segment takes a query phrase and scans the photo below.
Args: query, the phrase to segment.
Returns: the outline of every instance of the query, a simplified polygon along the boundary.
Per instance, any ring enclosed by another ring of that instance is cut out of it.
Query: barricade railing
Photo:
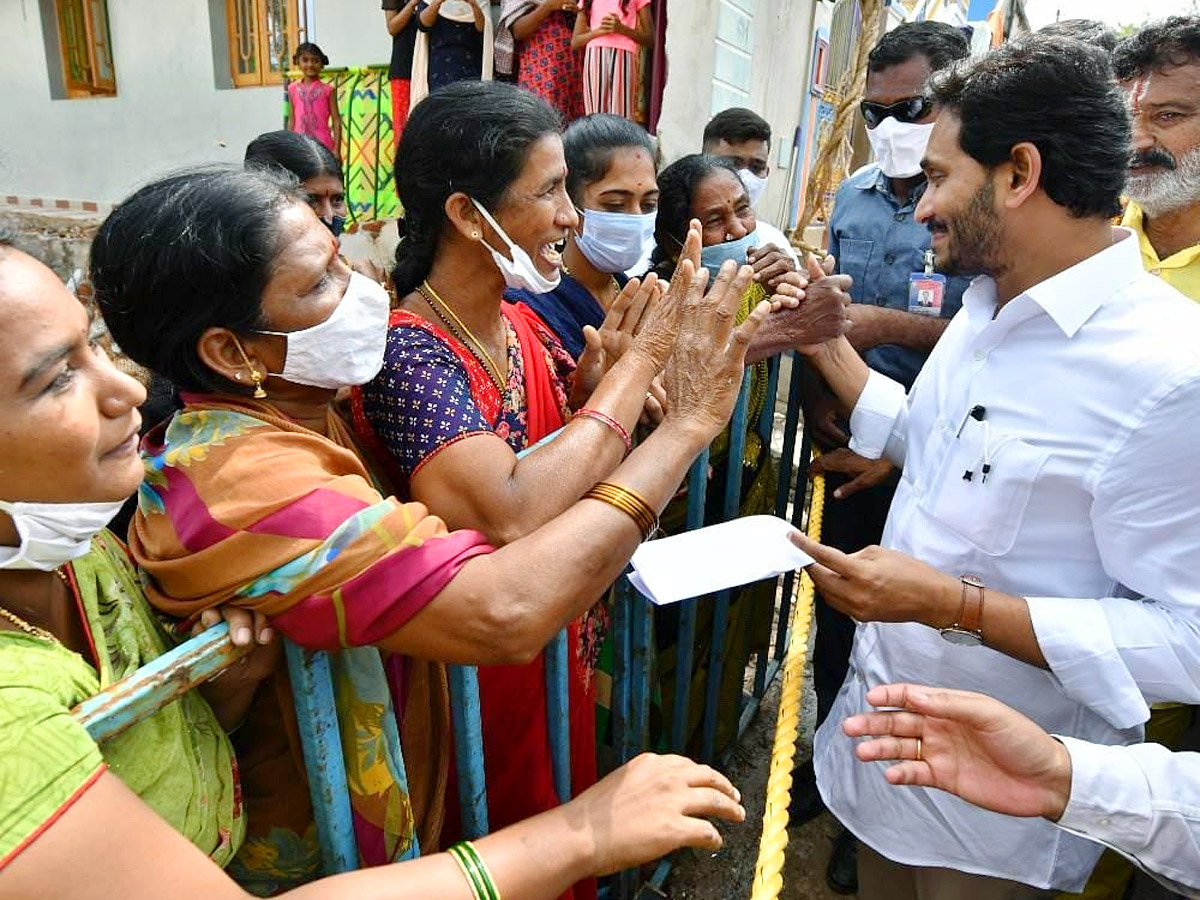
[[[614,591],[612,721],[616,763],[622,763],[648,748],[687,752],[693,673],[701,598],[683,601],[679,606],[675,683],[670,730],[652,747],[649,729],[655,659],[654,607],[621,577]],[[304,649],[285,640],[285,648],[318,835],[328,874],[355,869],[358,861],[328,652]],[[79,705],[73,713],[98,743],[110,738],[237,662],[243,652],[233,647],[223,623],[178,646],[125,679]],[[774,512],[801,528],[806,514],[807,481],[801,466],[810,458],[808,436],[799,437],[801,362],[792,358],[782,428],[774,428],[781,359],[770,361],[765,405],[754,427],[771,457],[773,436],[781,438]],[[450,666],[449,681],[464,835],[473,838],[488,832],[488,811],[477,673],[473,666]],[[686,530],[703,526],[709,491],[720,490],[722,520],[737,516],[742,497],[742,459],[749,422],[750,391],[747,377],[733,412],[723,483],[710,484],[709,451],[703,452],[687,474]],[[724,751],[729,753],[750,723],[783,661],[796,573],[788,573],[778,579],[772,612],[774,638],[756,656],[743,678],[751,687],[740,696],[736,732]],[[571,797],[567,637],[563,630],[544,651],[548,719],[555,791],[563,802]],[[722,672],[729,663],[725,641],[731,593],[725,590],[714,597],[699,756],[704,761],[717,761],[716,731]],[[625,872],[614,881],[615,900],[632,896],[638,889],[636,872]],[[663,861],[645,886],[657,890],[670,870],[669,861]],[[421,851],[415,840],[403,858],[415,858]],[[399,777],[407,790],[402,757]]]

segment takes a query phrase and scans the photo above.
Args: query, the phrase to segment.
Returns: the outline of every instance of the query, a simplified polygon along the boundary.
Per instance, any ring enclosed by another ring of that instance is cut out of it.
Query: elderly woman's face
[[[561,265],[561,249],[569,232],[578,226],[579,220],[565,187],[567,170],[560,137],[554,134],[542,137],[531,146],[522,170],[494,211],[495,218],[513,242],[529,254],[540,273],[551,278]],[[485,222],[484,226],[487,243],[505,253],[505,244]]]
[[[692,198],[691,216],[701,221],[703,246],[709,246],[744,237],[756,228],[756,219],[744,186],[735,174],[725,169],[715,169],[700,181]]]
[[[84,307],[46,266],[12,248],[0,248],[0,316],[5,324],[0,333],[0,498],[11,501],[64,502],[106,502],[120,500],[134,493],[144,475],[138,452],[139,407],[147,396],[140,383],[116,369],[104,352],[89,340],[89,321]],[[11,519],[0,513],[0,533],[11,532]]]
[[[350,281],[351,269],[339,258],[337,241],[308,206],[294,202],[281,210],[278,221],[280,252],[274,262],[273,273],[263,292],[261,307],[265,331],[290,332],[306,329],[327,320],[341,301]],[[286,357],[286,338],[278,335],[255,335],[250,339],[271,373],[282,372]]]

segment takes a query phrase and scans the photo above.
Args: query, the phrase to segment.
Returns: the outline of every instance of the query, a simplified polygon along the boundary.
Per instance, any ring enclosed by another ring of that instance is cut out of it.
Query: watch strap
[[[982,636],[982,621],[985,598],[985,587],[979,578],[969,575],[964,575],[959,577],[962,587],[962,599],[959,618],[956,628]]]

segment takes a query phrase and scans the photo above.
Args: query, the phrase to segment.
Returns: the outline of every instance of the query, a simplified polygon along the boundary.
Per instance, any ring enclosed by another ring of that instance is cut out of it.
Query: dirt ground
[[[672,900],[748,900],[757,857],[769,763],[779,696],[779,679],[768,691],[758,715],[731,763],[724,769],[741,791],[748,811],[746,823],[720,828],[727,844],[716,854],[686,852],[679,854],[661,895],[644,892],[641,898],[666,897]],[[825,869],[838,828],[830,814],[824,813],[815,820],[790,830],[780,900],[846,900],[826,887]],[[1138,872],[1125,900],[1184,900]],[[810,673],[806,671],[804,709],[799,762],[810,757],[815,705]],[[1191,746],[1200,745],[1200,721],[1193,730]]]
[[[730,900],[734,898],[748,898],[757,858],[770,756],[779,696],[779,679],[768,691],[759,713],[726,771],[742,793],[747,810],[747,821],[740,825],[721,828],[726,844],[717,854],[686,852],[680,855],[666,883],[664,895],[672,900]],[[826,887],[824,874],[837,826],[827,813],[801,827],[790,829],[781,900],[836,900],[840,897]],[[801,732],[801,753],[796,762],[809,758],[815,701],[811,691],[811,679],[806,673],[805,686],[806,692]]]

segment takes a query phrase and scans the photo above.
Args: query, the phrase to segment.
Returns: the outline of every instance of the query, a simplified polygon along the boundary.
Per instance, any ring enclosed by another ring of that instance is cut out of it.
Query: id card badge
[[[923,272],[909,274],[908,312],[931,316],[940,316],[946,285],[946,276],[933,272],[934,255],[932,250],[926,250]]]

